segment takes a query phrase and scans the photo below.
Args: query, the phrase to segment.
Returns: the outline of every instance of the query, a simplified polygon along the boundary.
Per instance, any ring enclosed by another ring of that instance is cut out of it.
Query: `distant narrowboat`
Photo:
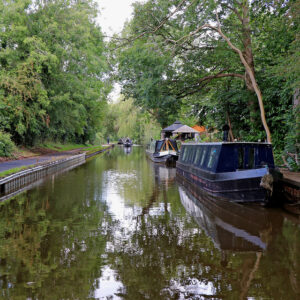
[[[277,181],[280,176],[280,172],[275,169],[271,144],[266,143],[236,142],[219,142],[217,143],[187,143],[182,145],[179,159],[176,165],[177,169],[177,174],[185,179],[189,182],[199,187],[204,191],[209,194],[236,202],[255,202],[268,203],[278,192],[272,189],[278,188]]]
[[[133,144],[132,140],[128,138],[127,137],[123,143],[124,147],[131,147]]]
[[[150,143],[149,147],[146,151],[147,156],[154,162],[156,163],[160,163],[164,164],[168,166],[173,166],[175,167],[177,159],[178,159],[178,150],[177,146],[176,141],[171,139],[166,138],[162,140],[154,140]]]

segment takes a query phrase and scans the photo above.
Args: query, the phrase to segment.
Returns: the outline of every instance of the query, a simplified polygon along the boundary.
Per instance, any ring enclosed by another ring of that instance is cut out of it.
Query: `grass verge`
[[[41,144],[40,143],[39,148],[42,148],[51,150],[60,152],[72,150],[77,149],[90,147],[92,145],[86,144],[88,145],[81,144],[77,144],[71,143],[65,144],[50,142],[46,142],[48,143]]]
[[[102,150],[106,148],[107,147],[99,146],[91,146],[93,147],[88,147],[83,150],[86,151],[86,154],[89,155]]]
[[[0,177],[1,179],[10,175],[16,173],[20,171],[34,167],[34,165],[27,165],[29,166],[24,166],[10,169],[5,171],[0,172]]]

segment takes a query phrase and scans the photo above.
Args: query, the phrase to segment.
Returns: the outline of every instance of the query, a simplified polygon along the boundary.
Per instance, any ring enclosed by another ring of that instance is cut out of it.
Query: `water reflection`
[[[124,153],[126,154],[130,154],[132,151],[132,147],[125,147],[123,146]]]
[[[37,187],[0,204],[0,299],[195,299],[211,298],[216,299],[295,299],[299,298],[300,258],[300,225],[278,211],[254,208],[242,210],[199,200],[197,193],[186,186],[178,185],[176,181],[176,171],[147,161],[142,148],[134,147],[130,155],[125,154],[120,146],[111,151],[90,161],[84,165],[46,181]]]
[[[181,202],[187,211],[212,240],[217,248],[221,250],[244,251],[261,251],[266,250],[268,241],[271,239],[272,232],[277,232],[274,227],[278,225],[278,220],[276,224],[272,224],[266,209],[255,206],[248,206],[226,201],[219,200],[201,193],[189,184],[179,186],[179,191]]]

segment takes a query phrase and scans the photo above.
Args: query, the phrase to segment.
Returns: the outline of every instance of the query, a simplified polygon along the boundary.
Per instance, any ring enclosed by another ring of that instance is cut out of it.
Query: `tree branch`
[[[148,33],[152,33],[152,34],[157,32],[176,12],[178,12],[181,7],[187,0],[182,0],[173,12],[172,12],[164,18],[156,28],[151,31],[144,31],[140,34],[129,41],[128,42],[121,45],[113,49],[114,50],[115,50],[124,46],[135,41],[136,40],[142,37],[146,34]],[[195,2],[195,0],[191,2],[191,3],[188,7],[194,2]]]
[[[229,9],[229,10],[233,11],[241,22],[242,24],[243,22],[243,21],[242,17],[236,8],[230,6],[224,3],[225,4],[221,4],[223,5]]]
[[[225,73],[227,74],[220,73],[224,71],[221,71],[221,72],[217,74],[204,77],[199,80],[198,80],[197,84],[192,85],[189,87],[184,89],[184,90],[177,93],[176,96],[177,99],[183,98],[189,95],[195,94],[196,93],[201,89],[202,89],[209,83],[213,80],[215,79],[229,77],[233,77],[240,78],[244,80],[245,80],[245,76],[237,73]]]
[[[261,92],[256,81],[255,76],[251,68],[244,57],[242,51],[232,44],[228,37],[222,32],[219,17],[217,11],[216,12],[216,16],[218,25],[217,30],[218,33],[222,36],[232,50],[233,49],[239,56],[241,61],[245,68],[246,72],[249,76],[250,77],[253,88],[257,96],[259,104],[260,109],[261,119],[267,136],[267,140],[270,144],[271,142],[271,134],[268,126],[266,121],[264,108],[262,96]]]

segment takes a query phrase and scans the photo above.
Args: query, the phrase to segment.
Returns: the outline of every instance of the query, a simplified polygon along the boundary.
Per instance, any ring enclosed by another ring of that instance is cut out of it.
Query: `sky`
[[[100,14],[97,19],[98,24],[101,26],[103,32],[109,35],[121,32],[125,21],[131,19],[131,15],[133,11],[131,4],[135,2],[141,2],[136,0],[96,0],[100,11]]]
[[[132,18],[133,8],[131,4],[135,2],[141,2],[141,0],[95,0],[98,4],[98,9],[100,10],[100,14],[98,15],[97,22],[101,27],[102,31],[105,35],[110,36],[116,33],[120,33],[123,27],[124,23]],[[120,95],[121,87],[117,84],[115,84],[113,90],[110,94],[109,97],[111,101],[117,101]]]

